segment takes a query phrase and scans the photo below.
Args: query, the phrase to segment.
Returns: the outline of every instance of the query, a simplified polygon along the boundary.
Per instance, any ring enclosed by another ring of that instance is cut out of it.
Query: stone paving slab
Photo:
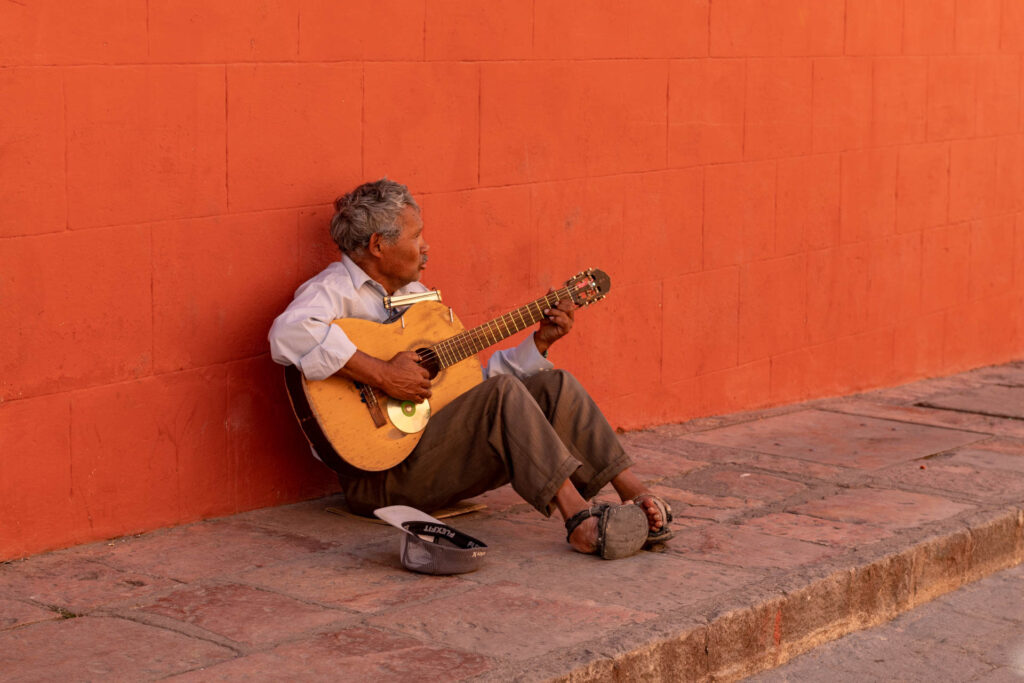
[[[906,460],[913,460],[980,440],[979,434],[885,420],[808,410],[690,435],[686,439],[758,452],[859,469],[876,469]]]
[[[33,623],[62,618],[58,612],[18,600],[0,599],[0,630],[5,630]]]
[[[1024,420],[915,405],[926,398],[953,392],[998,393],[1024,380],[1024,365],[1015,363],[861,395],[697,420],[621,435],[641,477],[674,507],[676,537],[666,545],[622,561],[606,562],[570,551],[559,519],[540,516],[506,487],[480,497],[487,509],[453,520],[455,526],[489,543],[491,549],[480,571],[450,578],[406,573],[398,562],[399,531],[325,510],[342,504],[336,496],[0,563],[0,678],[7,680],[483,680],[731,680],[773,667],[840,636],[879,624],[1024,558]],[[934,660],[956,673],[975,675],[974,664],[936,652]],[[909,661],[926,662],[923,651],[913,650]]]
[[[987,385],[982,387],[930,397],[918,403],[924,407],[932,407],[991,416],[1024,419],[1024,386]]]
[[[215,644],[165,629],[151,627],[121,618],[85,616],[79,618],[50,621],[0,632],[0,669],[4,680],[13,682],[48,681],[155,680],[233,658],[237,653]]]

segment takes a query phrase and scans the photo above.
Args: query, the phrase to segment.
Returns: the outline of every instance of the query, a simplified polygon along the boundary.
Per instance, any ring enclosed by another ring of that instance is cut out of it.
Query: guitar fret
[[[503,340],[543,320],[545,310],[555,308],[560,301],[566,298],[575,301],[568,283],[565,287],[548,293],[538,299],[482,324],[470,330],[464,330],[458,334],[431,347],[436,355],[441,368],[446,368]]]
[[[469,347],[467,346],[468,342],[466,333],[462,333],[453,340],[454,344],[453,355],[460,360],[470,355]]]
[[[543,316],[543,309],[539,306],[539,301],[534,301],[531,305],[537,308],[536,318],[534,318],[534,322],[538,322]]]

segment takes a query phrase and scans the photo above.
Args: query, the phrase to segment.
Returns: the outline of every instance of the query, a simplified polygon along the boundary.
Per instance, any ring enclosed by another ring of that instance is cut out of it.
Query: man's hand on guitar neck
[[[534,333],[534,342],[538,350],[542,354],[546,353],[551,344],[567,334],[572,328],[576,306],[570,299],[563,299],[552,308],[545,311],[545,318],[541,321],[539,329]]]
[[[418,402],[431,397],[429,372],[418,363],[419,357],[414,351],[405,351],[397,354],[388,361],[384,361],[357,350],[342,369],[337,373],[349,379],[379,388],[392,398]]]

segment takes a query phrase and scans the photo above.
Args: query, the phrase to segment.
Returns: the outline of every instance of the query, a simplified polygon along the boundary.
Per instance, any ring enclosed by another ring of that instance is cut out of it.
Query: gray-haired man
[[[433,510],[508,483],[528,502],[546,516],[555,507],[566,521],[569,543],[579,551],[613,558],[632,554],[646,544],[670,538],[668,505],[648,491],[629,468],[631,463],[594,401],[570,374],[556,369],[546,358],[549,347],[572,329],[574,312],[571,301],[563,301],[547,311],[537,330],[517,347],[494,352],[485,371],[485,381],[460,396],[432,417],[415,449],[402,463],[384,472],[338,473],[347,504],[354,513],[369,515],[375,508],[398,504]],[[415,351],[404,351],[391,358],[377,358],[358,349],[332,321],[343,317],[385,322],[389,316],[382,299],[387,296],[428,291],[418,280],[429,258],[420,209],[404,185],[384,179],[362,185],[335,201],[336,213],[331,223],[331,235],[343,253],[342,258],[299,287],[291,304],[274,322],[269,337],[274,361],[297,366],[308,380],[321,380],[335,374],[379,388],[396,399],[420,401],[431,396],[431,382]],[[587,501],[610,482],[625,505],[593,506]]]

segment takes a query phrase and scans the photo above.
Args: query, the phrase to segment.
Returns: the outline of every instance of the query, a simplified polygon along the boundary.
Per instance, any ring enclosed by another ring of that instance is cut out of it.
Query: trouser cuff
[[[618,456],[613,459],[605,468],[593,476],[586,484],[583,490],[580,491],[582,497],[588,501],[598,494],[598,492],[616,476],[629,467],[633,465],[633,461],[625,452],[621,452]]]

